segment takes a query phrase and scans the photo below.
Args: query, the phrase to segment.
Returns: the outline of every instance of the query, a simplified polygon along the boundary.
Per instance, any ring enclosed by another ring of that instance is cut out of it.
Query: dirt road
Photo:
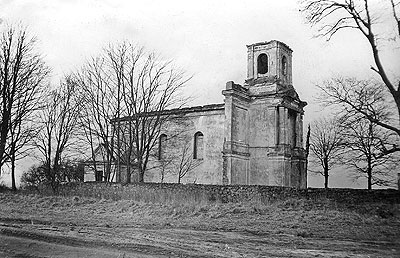
[[[126,228],[95,227],[60,225],[55,226],[43,224],[37,221],[32,224],[25,221],[3,219],[0,225],[0,257],[29,257],[33,258],[44,257],[136,257],[396,257],[400,252],[399,243],[387,242],[361,242],[327,239],[304,238],[291,235],[255,235],[250,233],[240,232],[202,231],[198,230],[176,229]]]

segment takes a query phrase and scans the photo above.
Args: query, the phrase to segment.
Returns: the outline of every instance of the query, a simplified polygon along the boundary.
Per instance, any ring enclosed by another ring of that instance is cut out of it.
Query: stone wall
[[[84,183],[74,183],[62,185],[58,194],[68,196],[80,196],[101,198],[117,200],[122,199],[158,203],[210,203],[219,202],[223,203],[234,202],[248,203],[250,202],[267,204],[277,200],[284,200],[293,198],[298,199],[321,200],[330,200],[340,203],[371,203],[375,202],[388,203],[400,203],[400,191],[391,189],[379,190],[347,189],[323,189],[317,188],[299,189],[275,186],[224,185],[177,184],[160,184],[156,183],[134,184],[124,185],[116,183],[107,183],[88,182]]]

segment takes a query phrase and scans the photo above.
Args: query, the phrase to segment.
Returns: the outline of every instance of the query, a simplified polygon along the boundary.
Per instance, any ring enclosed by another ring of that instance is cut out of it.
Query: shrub
[[[21,184],[24,189],[28,189],[33,188],[39,192],[40,186],[50,186],[54,192],[62,182],[70,182],[83,181],[83,172],[82,167],[69,161],[61,163],[57,170],[49,169],[47,165],[43,163],[36,165],[31,166],[28,170],[23,173],[21,179]]]
[[[21,179],[21,184],[22,188],[27,189],[34,189],[38,191],[39,193],[39,185],[42,183],[46,181],[46,176],[45,169],[43,165],[33,165],[26,171],[22,174]]]
[[[0,192],[12,191],[10,190],[12,189],[2,183],[0,183]]]

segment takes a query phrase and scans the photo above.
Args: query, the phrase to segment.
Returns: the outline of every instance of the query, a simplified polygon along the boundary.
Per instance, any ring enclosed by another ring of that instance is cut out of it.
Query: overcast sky
[[[246,44],[276,39],[285,43],[293,49],[293,83],[301,99],[310,103],[306,108],[305,125],[320,114],[320,108],[314,103],[313,98],[316,94],[315,83],[339,74],[368,78],[372,73],[369,66],[373,64],[368,45],[357,31],[342,32],[329,42],[319,38],[313,38],[315,31],[307,25],[298,10],[299,6],[296,0],[269,1],[232,1],[177,1],[87,0],[0,0],[0,30],[8,23],[22,22],[38,38],[40,50],[44,55],[46,62],[53,68],[52,81],[56,83],[62,75],[80,67],[86,59],[97,54],[107,43],[127,40],[143,46],[162,55],[166,59],[172,59],[181,67],[194,76],[188,86],[188,92],[197,97],[192,105],[199,105],[223,102],[222,91],[229,80],[243,85],[246,75]],[[392,74],[400,69],[400,54],[389,47],[384,50],[384,62]],[[331,186],[358,186],[342,180],[343,176],[331,176]],[[311,177],[309,181],[311,186],[322,186],[322,178]]]

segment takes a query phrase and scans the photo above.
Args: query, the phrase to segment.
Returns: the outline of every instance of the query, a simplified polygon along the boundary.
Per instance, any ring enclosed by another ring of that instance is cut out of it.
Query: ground
[[[322,257],[400,257],[400,204],[361,204],[345,205],[326,200],[318,203],[305,200],[293,199],[266,204],[212,204],[202,205],[178,204],[172,205],[141,203],[125,200],[117,201],[77,197],[62,197],[4,192],[0,194],[0,257],[126,257]]]

